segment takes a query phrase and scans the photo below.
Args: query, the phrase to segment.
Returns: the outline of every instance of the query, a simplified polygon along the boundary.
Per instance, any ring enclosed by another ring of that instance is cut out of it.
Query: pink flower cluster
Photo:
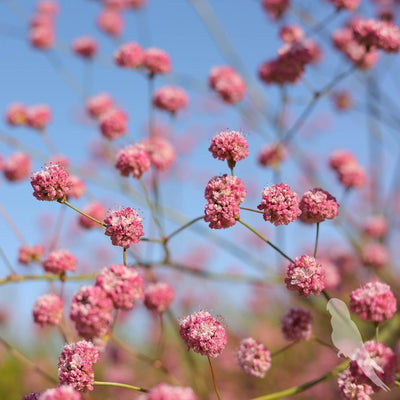
[[[386,246],[380,243],[372,243],[364,246],[362,250],[361,257],[364,264],[376,268],[383,268],[388,264],[389,260],[389,254]]]
[[[4,161],[3,166],[3,173],[6,179],[11,182],[16,182],[21,181],[28,178],[31,174],[32,165],[32,161],[30,155],[26,153],[20,152],[16,152],[7,157]]]
[[[65,385],[63,385],[53,389],[48,389],[41,394],[42,395],[38,396],[37,400],[81,400],[81,396],[79,392],[75,391],[75,389],[71,386]]]
[[[113,211],[103,220],[106,225],[106,229],[105,234],[110,237],[113,245],[125,248],[129,248],[132,243],[138,243],[143,235],[144,235],[142,223],[142,219],[139,215],[136,210],[128,207],[119,210]]]
[[[290,290],[296,290],[299,296],[308,297],[313,294],[318,296],[325,287],[325,280],[324,271],[322,265],[316,261],[314,257],[303,255],[295,259],[295,263],[290,263],[287,269],[285,281],[286,287]]]
[[[161,383],[156,386],[152,388],[149,392],[142,397],[140,397],[140,400],[197,400],[197,397],[193,391],[190,387],[183,387],[168,385],[170,384]]]
[[[127,133],[128,127],[127,128],[128,119],[127,115],[122,111],[116,108],[112,108],[107,111],[101,114],[99,118],[99,127],[103,136],[110,140],[114,140],[122,136]]]
[[[267,145],[260,149],[258,156],[258,161],[261,166],[275,168],[279,165],[281,161],[285,159],[287,155],[284,147],[280,145]]]
[[[262,2],[262,6],[269,16],[274,20],[280,19],[287,10],[289,8],[290,4],[289,0],[263,0]]]
[[[66,198],[71,187],[70,176],[66,168],[59,164],[47,164],[44,169],[33,174],[31,178],[31,185],[33,188],[33,196],[42,201],[51,201],[60,200]]]
[[[369,218],[366,220],[363,228],[363,232],[367,235],[372,238],[378,239],[382,238],[387,234],[388,230],[388,222],[385,217],[377,215]]]
[[[89,36],[83,36],[75,39],[72,44],[72,49],[74,53],[85,59],[90,59],[94,57],[98,50],[98,43],[93,37]]]
[[[336,172],[339,180],[346,188],[360,188],[366,185],[366,175],[364,169],[359,165],[357,160],[353,154],[349,151],[345,150],[336,150],[331,156],[329,160],[329,164],[332,169]]]
[[[136,144],[134,145],[129,145],[124,148],[118,153],[116,162],[115,167],[119,170],[121,175],[127,177],[131,175],[136,179],[140,179],[143,173],[149,170],[151,166],[151,159],[149,154],[145,148],[142,144]]]
[[[21,103],[13,103],[7,108],[5,118],[8,123],[13,126],[17,126],[26,125],[32,128],[39,130],[43,130],[50,123],[51,119],[51,110],[49,106],[42,104],[27,106]]]
[[[294,192],[290,188],[287,184],[280,183],[264,189],[262,193],[262,202],[256,207],[260,210],[263,210],[263,217],[265,221],[269,221],[276,226],[281,225],[286,225],[296,220],[301,213],[299,206],[300,202],[299,196]]]
[[[358,8],[360,4],[360,0],[327,0],[330,2],[339,10],[345,9],[349,11],[353,11],[357,9]]]
[[[337,382],[340,393],[344,399],[349,400],[372,400],[371,396],[374,392],[373,388],[367,383],[359,383],[356,378],[352,374],[348,367],[347,369],[342,372],[338,374],[338,378]]]
[[[216,229],[227,228],[236,224],[236,220],[240,217],[240,204],[243,202],[246,195],[246,190],[241,180],[236,177],[225,174],[222,176],[218,176],[211,179],[208,183],[205,190],[205,197],[207,201],[205,208],[205,216],[204,220],[209,223],[209,228]]]
[[[171,61],[169,56],[167,52],[161,49],[155,48],[147,48],[145,52],[143,63],[143,67],[149,71],[151,77],[157,74],[164,74],[168,73],[172,70]]]
[[[144,303],[147,309],[156,313],[161,314],[168,309],[175,297],[175,293],[173,288],[168,284],[164,282],[156,282],[148,285],[145,290],[144,295]]]
[[[279,35],[281,39],[284,43],[296,43],[301,42],[304,37],[304,30],[299,26],[295,24],[291,24],[293,25],[287,25],[281,28]]]
[[[189,100],[187,93],[182,89],[178,87],[172,86],[163,86],[155,91],[152,98],[152,102],[155,107],[161,110],[167,111],[174,115],[178,111],[187,107]]]
[[[309,311],[297,308],[291,308],[281,317],[281,329],[284,336],[286,340],[292,341],[309,340],[311,336],[312,332],[312,317]]]
[[[6,111],[5,118],[8,124],[14,126],[25,125],[27,122],[27,108],[24,104],[18,103],[14,103],[9,105]]]
[[[120,36],[124,28],[125,23],[121,13],[117,10],[111,7],[107,7],[102,10],[97,19],[97,27],[105,33],[111,36],[116,37]]]
[[[175,149],[171,143],[166,139],[162,137],[158,136],[153,136],[149,138],[141,140],[139,144],[143,145],[146,150],[150,156],[151,162],[155,169],[159,171],[165,171],[169,169],[175,161],[177,157]]]
[[[300,220],[306,223],[318,223],[322,222],[326,219],[331,219],[335,218],[338,214],[338,210],[339,206],[335,198],[329,193],[319,188],[314,188],[304,194],[300,202],[299,206],[301,211]]]
[[[369,282],[362,287],[351,292],[350,297],[350,302],[349,306],[350,310],[358,315],[361,319],[378,323],[384,322],[388,319],[392,318],[397,310],[397,301],[389,286],[389,285],[379,282]]]
[[[233,168],[237,162],[245,158],[249,155],[248,148],[248,144],[246,139],[239,132],[235,131],[223,131],[218,134],[211,140],[211,144],[208,150],[211,152],[214,158],[224,161],[227,160],[229,167]]]
[[[128,42],[118,48],[114,55],[114,60],[117,65],[124,68],[137,68],[142,66],[144,60],[145,54],[144,50],[142,49],[140,45],[135,42]]]
[[[246,90],[246,85],[244,81],[240,75],[231,67],[227,66],[216,66],[211,69],[209,76],[209,85],[212,89],[216,91],[222,100],[227,103],[234,104],[238,102],[244,97]]]
[[[106,209],[100,202],[94,201],[84,207],[82,211],[86,214],[91,216],[99,221],[103,221],[106,215]],[[100,225],[93,221],[83,215],[79,215],[78,222],[80,226],[86,229],[90,229],[100,227]]]
[[[67,250],[61,250],[55,250],[49,253],[45,259],[42,264],[45,271],[50,273],[57,274],[63,274],[68,271],[76,271],[77,259],[73,254]]]
[[[265,376],[271,365],[271,356],[269,351],[266,346],[251,337],[241,340],[239,349],[237,353],[237,358],[239,365],[244,372],[248,375],[254,376],[259,378],[263,378]]]
[[[34,261],[36,262],[40,262],[41,258],[43,255],[45,250],[43,246],[42,245],[38,245],[34,246],[27,245],[19,248],[18,257],[18,261],[20,264],[27,265],[32,262]]]
[[[144,296],[144,283],[142,277],[132,268],[128,268],[120,263],[103,269],[96,278],[96,286],[101,288],[111,299],[115,309],[129,310],[132,309],[136,300],[142,299]]]
[[[55,17],[59,10],[58,3],[54,0],[39,1],[38,3],[36,12],[30,21],[29,42],[36,48],[45,50],[53,47],[55,42]]]
[[[101,93],[97,95],[90,98],[86,101],[86,109],[90,116],[95,118],[99,118],[108,111],[112,109],[114,105],[113,100],[109,94],[105,93]]]
[[[187,316],[181,321],[179,331],[180,335],[189,349],[192,349],[194,352],[214,358],[218,357],[224,349],[227,343],[227,336],[224,328],[219,321],[212,317],[208,312],[202,310]]]
[[[68,385],[80,393],[88,390],[93,390],[94,375],[93,366],[100,358],[99,350],[91,343],[83,340],[78,342],[69,344],[64,347],[59,358],[58,369],[58,377],[61,385]]]
[[[62,318],[64,303],[62,299],[58,295],[54,294],[47,294],[38,298],[35,302],[33,306],[33,314],[34,322],[42,326],[47,325],[58,325]]]

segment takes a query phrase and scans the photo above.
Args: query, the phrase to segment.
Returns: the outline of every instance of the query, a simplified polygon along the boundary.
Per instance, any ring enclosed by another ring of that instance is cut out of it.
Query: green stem
[[[214,371],[211,360],[210,356],[207,355],[208,360],[212,376],[213,383],[215,392],[217,396],[218,400],[221,400],[221,397],[218,390],[215,377]]]
[[[16,275],[12,274],[4,278],[0,278],[0,286],[7,283],[26,281],[37,280],[57,281],[60,280],[60,275],[53,274],[31,275]],[[92,280],[95,276],[95,274],[84,274],[80,275],[70,276],[64,275],[62,280],[71,280],[75,281],[84,280]]]
[[[314,250],[313,257],[316,258],[318,249],[319,233],[319,228],[320,224],[319,221],[316,225],[316,234]]]
[[[127,266],[127,259],[126,252],[126,248],[123,248],[123,265],[126,266]]]
[[[253,212],[261,214],[263,214],[263,211],[261,211],[254,209],[244,207],[240,207],[241,210],[244,210]]]
[[[193,224],[198,221],[204,219],[204,216],[200,216],[190,221],[174,231],[165,238],[165,242],[169,241],[172,237],[179,233]]]
[[[106,227],[106,224],[94,218],[87,214],[75,207],[71,204],[65,199],[59,199],[58,202],[66,205],[75,211],[88,218],[102,227]]]
[[[292,342],[280,349],[270,354],[272,358],[282,353],[298,343],[298,341],[293,341],[295,342]]]
[[[93,385],[98,386],[108,386],[115,387],[124,388],[136,391],[147,393],[149,391],[146,389],[142,388],[127,384],[114,382],[95,381],[94,380]]]
[[[240,219],[236,220],[246,227],[255,234],[261,239],[268,244],[273,248],[280,254],[289,261],[294,264],[295,264],[295,261],[292,259],[266,238],[262,235],[256,230]]]

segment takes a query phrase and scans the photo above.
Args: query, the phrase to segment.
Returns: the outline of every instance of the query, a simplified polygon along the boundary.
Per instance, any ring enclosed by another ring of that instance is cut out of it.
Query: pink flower
[[[32,392],[34,393],[31,393],[27,395],[23,396],[22,400],[39,400],[40,393]]]
[[[212,68],[209,74],[209,86],[217,92],[221,99],[227,103],[234,104],[238,102],[244,97],[246,90],[246,85],[244,81],[240,75],[231,67],[227,66],[217,66]]]
[[[85,183],[82,179],[77,176],[71,175],[70,178],[70,188],[67,194],[68,198],[72,197],[78,199],[84,195],[86,191],[86,187]]]
[[[88,112],[92,117],[97,118],[104,114],[108,111],[113,108],[114,104],[112,99],[110,95],[106,93],[101,93],[88,99],[86,103],[86,108]]]
[[[326,191],[319,188],[314,188],[304,194],[300,202],[299,206],[302,213],[299,218],[302,222],[309,223],[318,223],[322,222],[326,219],[331,219],[335,218],[338,214],[338,210],[339,206],[336,201],[336,198]]]
[[[351,292],[350,297],[350,302],[349,306],[350,310],[358,315],[361,319],[378,323],[384,322],[388,319],[392,318],[397,309],[397,301],[390,288],[388,285],[380,282],[369,282],[362,287]]]
[[[144,294],[144,303],[146,307],[150,310],[160,314],[167,310],[175,297],[175,293],[173,288],[168,284],[164,282],[156,282],[158,283],[149,284],[146,288]]]
[[[314,257],[303,255],[301,257],[297,257],[294,264],[292,263],[288,266],[285,279],[286,287],[290,290],[296,290],[299,296],[309,297],[312,294],[319,295],[325,287],[324,271],[323,270],[322,265],[317,262]]]
[[[377,215],[369,218],[366,221],[363,228],[363,232],[367,235],[372,238],[376,238],[377,239],[382,238],[387,234],[388,230],[388,222],[385,218],[385,217]]]
[[[75,271],[78,262],[76,258],[73,254],[66,250],[54,250],[48,254],[46,258],[42,264],[45,271],[50,273],[57,274],[62,274],[68,271]]]
[[[145,50],[143,64],[144,68],[148,70],[151,75],[158,74],[165,74],[170,72],[172,68],[170,58],[167,52],[163,50],[156,48],[150,48]]]
[[[59,200],[66,197],[70,189],[71,185],[69,173],[67,171],[64,167],[58,164],[49,164],[45,166],[44,170],[34,173],[31,178],[31,185],[33,189],[33,194],[38,200],[49,201]]]
[[[106,8],[109,9],[113,9],[119,11],[124,11],[127,7],[126,0],[105,0],[104,3]]]
[[[120,264],[116,265],[112,265],[108,268],[104,268],[96,278],[96,283],[95,285],[103,289],[112,300],[115,308],[118,309],[129,310],[133,308],[135,301],[143,298],[144,284],[142,277],[132,268],[128,268],[123,265]]]
[[[34,105],[36,106],[31,106],[27,108],[27,125],[35,129],[42,130],[51,122],[51,110],[49,106],[45,105]]]
[[[63,385],[53,389],[48,389],[42,393],[38,399],[39,400],[81,400],[81,397],[79,393],[71,386],[65,385]]]
[[[272,19],[277,20],[275,19],[280,19],[287,9],[288,9],[290,5],[289,0],[263,0],[262,2],[262,6],[267,13],[270,17]]]
[[[127,5],[135,9],[139,9],[145,6],[147,1],[148,0],[125,0],[127,1]]]
[[[178,87],[170,86],[163,86],[155,91],[153,95],[152,102],[155,107],[161,110],[164,110],[174,114],[178,111],[187,107],[189,99],[187,93],[182,89]]]
[[[13,182],[21,181],[27,179],[31,175],[32,163],[30,155],[26,153],[18,152],[12,154],[4,160],[3,168],[3,172],[5,177],[8,181]]]
[[[309,311],[297,308],[290,308],[283,316],[281,319],[281,328],[283,335],[286,340],[292,341],[309,340],[312,334],[312,317]]]
[[[88,390],[93,390],[94,375],[93,366],[100,358],[99,350],[90,342],[84,340],[78,342],[69,344],[64,347],[59,358],[58,369],[58,377],[61,385],[68,385],[77,391],[82,392]]]
[[[33,15],[29,22],[31,28],[43,27],[47,27],[51,29],[54,29],[55,24],[55,20],[53,16],[49,14],[38,12]]]
[[[280,145],[265,145],[260,151],[258,155],[258,161],[261,166],[275,168],[279,165],[281,161],[285,159],[287,155],[285,148]]]
[[[137,43],[133,42],[129,42],[119,47],[119,48],[114,54],[114,60],[117,65],[121,67],[128,68],[136,68],[140,67],[143,63],[145,58],[145,53],[143,49]]]
[[[389,260],[389,256],[388,251],[385,245],[378,243],[373,243],[365,246],[362,250],[361,256],[363,263],[372,267],[377,268],[383,268],[388,264]]]
[[[27,122],[27,110],[26,106],[20,103],[12,103],[8,108],[6,112],[5,118],[8,124],[15,126],[21,125],[25,125]]]
[[[374,392],[373,388],[367,383],[359,383],[355,377],[351,373],[350,369],[348,368],[342,372],[338,374],[338,384],[339,390],[344,399],[349,400],[372,400],[371,396]]]
[[[41,258],[43,255],[45,250],[43,246],[41,245],[32,246],[26,245],[27,246],[22,246],[19,248],[18,261],[20,264],[27,265],[33,261],[40,262]]]
[[[350,152],[346,150],[336,150],[331,156],[329,160],[329,164],[331,168],[335,170],[341,183],[347,188],[362,187],[366,184],[366,175],[364,169],[359,165],[357,160],[354,155]]]
[[[106,292],[101,287],[95,286],[82,286],[75,294],[72,300],[70,311],[70,319],[75,322],[75,327],[79,335],[86,339],[102,338],[110,332],[111,326],[113,319],[112,312],[114,308],[112,300],[108,296]]]
[[[248,145],[247,141],[239,132],[235,131],[222,131],[211,140],[211,144],[208,150],[212,153],[213,157],[223,161],[226,160],[228,161],[228,165],[233,168],[237,162],[245,158],[249,155],[248,149]]]
[[[72,50],[78,55],[84,58],[90,59],[97,53],[98,49],[98,45],[97,41],[93,38],[89,36],[83,36],[74,40],[72,44]]]
[[[296,220],[301,213],[299,206],[300,201],[297,193],[291,191],[290,187],[282,183],[276,184],[270,187],[264,188],[262,195],[262,202],[256,207],[260,210],[264,210],[263,217],[265,221],[269,221],[276,226],[284,224],[285,225]]]
[[[237,353],[237,358],[239,365],[244,372],[248,375],[254,376],[259,378],[263,378],[265,376],[271,365],[271,356],[269,351],[266,346],[250,337],[249,338],[243,339],[240,344],[240,347]]]
[[[111,36],[117,37],[121,34],[124,27],[124,21],[122,16],[120,12],[113,10],[114,9],[105,8],[99,15],[97,19],[97,24],[100,29],[105,33]]]
[[[99,124],[102,135],[108,139],[113,140],[118,138],[127,133],[127,126],[128,118],[126,114],[122,111],[117,109],[111,109],[100,116]]]
[[[63,312],[64,302],[60,297],[55,294],[47,294],[38,298],[35,302],[33,306],[33,314],[34,322],[42,326],[49,325],[57,325],[61,322]]]
[[[101,222],[102,222],[106,215],[106,210],[104,206],[100,203],[96,201],[93,201],[83,208],[83,213],[87,214]],[[100,225],[93,221],[83,215],[79,215],[78,221],[80,226],[86,229],[88,229],[100,227]]]
[[[108,217],[104,218],[104,223],[107,225],[105,234],[110,237],[113,245],[128,248],[133,243],[138,243],[142,235],[144,235],[142,223],[142,219],[137,212],[137,211],[131,208],[123,208],[123,209],[111,212]]]
[[[304,30],[299,26],[295,24],[291,24],[293,25],[288,25],[281,28],[279,35],[282,40],[286,43],[296,43],[302,41],[304,37]]]
[[[55,43],[55,33],[53,27],[49,25],[43,25],[34,27],[30,30],[29,35],[29,40],[32,45],[36,48],[44,50],[49,49],[53,47]]]
[[[242,182],[238,177],[225,175],[212,178],[208,183],[205,190],[205,197],[207,201],[205,208],[205,215],[204,220],[209,223],[209,228],[216,229],[227,228],[236,224],[236,220],[240,217],[240,203],[243,202],[246,195],[246,190]]]
[[[149,154],[145,148],[142,144],[137,144],[133,145],[128,145],[118,153],[116,162],[115,167],[119,170],[121,175],[127,177],[132,174],[135,179],[140,179],[143,173],[149,170],[151,166],[151,159]]]
[[[144,397],[143,400],[197,400],[197,397],[193,391],[190,387],[183,387],[168,385],[170,384],[160,383],[149,391]]]
[[[198,312],[187,316],[180,323],[180,327],[179,331],[180,335],[189,349],[192,349],[194,352],[214,358],[218,357],[224,349],[227,343],[227,336],[224,328],[219,321],[215,319],[207,312],[202,310]]]
[[[41,0],[36,4],[36,8],[38,12],[44,14],[54,17],[60,12],[60,7],[58,2],[54,0]]]
[[[357,9],[359,7],[360,1],[361,0],[327,0],[329,1],[339,10],[346,9],[349,11],[353,11]]]
[[[165,171],[169,169],[176,160],[176,154],[175,150],[173,146],[167,139],[157,136],[153,136],[138,143],[143,145],[150,156],[151,162],[154,167],[155,168],[160,171]]]

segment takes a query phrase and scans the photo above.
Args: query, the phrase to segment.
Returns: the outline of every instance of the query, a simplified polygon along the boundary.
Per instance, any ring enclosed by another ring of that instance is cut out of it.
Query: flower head
[[[243,339],[240,344],[240,347],[237,353],[237,358],[239,365],[244,372],[249,375],[261,378],[265,376],[271,365],[271,356],[269,351],[266,346],[252,338],[248,337],[250,338]]]
[[[144,396],[144,400],[197,400],[197,397],[193,391],[190,387],[183,387],[168,385],[170,384],[161,383],[154,387]]]
[[[131,175],[136,179],[140,179],[143,173],[149,170],[151,166],[151,159],[149,154],[146,150],[145,146],[141,144],[137,144],[133,145],[129,145],[124,148],[118,153],[116,162],[115,167],[119,170],[121,175],[127,177]]]
[[[128,68],[136,68],[140,67],[143,63],[145,56],[145,52],[137,43],[133,42],[128,42],[120,47],[114,54],[114,60],[117,65],[121,67]]]
[[[113,100],[109,94],[105,93],[101,93],[88,99],[86,103],[86,108],[88,112],[92,117],[97,118],[104,114],[108,111],[113,108]]]
[[[38,298],[35,302],[33,306],[33,314],[34,322],[42,326],[47,325],[58,325],[62,318],[63,309],[64,305],[64,301],[60,297],[55,294],[47,294]]]
[[[98,45],[97,41],[93,38],[89,36],[83,36],[74,40],[72,44],[72,50],[78,55],[82,57],[87,59],[91,59],[96,53],[98,50]]]
[[[299,206],[302,213],[299,218],[302,222],[309,223],[318,223],[322,222],[326,219],[331,219],[335,218],[338,214],[338,210],[339,206],[335,198],[329,193],[319,188],[314,188],[304,194],[300,202]]]
[[[106,210],[104,206],[100,203],[96,201],[93,201],[83,208],[83,212],[88,215],[98,220],[102,222],[106,215]],[[83,215],[79,215],[78,223],[82,227],[86,229],[96,228],[101,226],[100,225]]]
[[[306,340],[310,339],[312,332],[312,317],[309,311],[297,308],[290,308],[283,316],[281,319],[281,328],[283,335],[287,340],[292,341]]]
[[[26,245],[27,246],[22,246],[19,248],[18,255],[18,262],[23,265],[27,265],[33,261],[40,262],[41,258],[43,255],[45,250],[43,246],[42,245],[38,245],[34,246]]]
[[[77,259],[73,254],[67,250],[61,250],[55,250],[49,253],[45,259],[42,264],[45,271],[51,273],[58,274],[62,274],[68,271],[76,271]]]
[[[109,110],[100,116],[99,121],[99,125],[102,135],[108,139],[113,140],[118,138],[127,133],[127,126],[128,118],[126,114],[122,111],[114,108]]]
[[[143,145],[146,151],[149,153],[152,165],[159,171],[165,171],[169,169],[175,161],[177,156],[175,149],[171,143],[166,139],[158,136],[154,136],[147,139],[142,140],[138,143]]]
[[[155,91],[153,95],[152,101],[154,106],[159,109],[170,112],[171,114],[175,114],[178,111],[187,107],[189,100],[187,93],[183,89],[179,87],[171,86],[163,86]]]
[[[267,13],[271,19],[275,20],[280,19],[287,9],[289,8],[290,4],[289,0],[263,0],[262,2],[262,6],[263,8]]]
[[[97,19],[97,24],[100,29],[104,32],[112,36],[117,37],[121,34],[124,27],[124,21],[121,13],[110,8],[104,8],[100,14]]]
[[[344,399],[349,400],[372,400],[371,396],[374,392],[373,388],[367,383],[359,383],[355,377],[352,374],[349,368],[338,374],[338,384],[339,390]]]
[[[227,66],[216,66],[211,69],[209,76],[209,86],[217,92],[221,99],[227,103],[234,104],[238,102],[244,97],[246,90],[246,85],[244,81],[240,75],[231,67]]]
[[[146,307],[150,310],[160,314],[167,310],[175,297],[175,293],[173,288],[168,284],[164,282],[158,282],[147,285],[144,294],[144,303]]]
[[[51,122],[51,110],[49,106],[45,105],[34,105],[36,106],[31,106],[27,108],[27,125],[35,129],[42,130]]]
[[[18,103],[13,103],[7,108],[5,118],[8,124],[13,126],[24,125],[27,123],[27,108],[24,104]]]
[[[156,48],[149,48],[145,50],[144,54],[143,67],[149,71],[151,75],[158,74],[165,74],[170,72],[172,68],[171,65],[171,61],[169,56],[167,52],[163,50]]]
[[[81,396],[79,392],[78,392],[71,386],[66,385],[62,385],[57,388],[52,389],[48,389],[43,392],[37,400],[81,400]]]
[[[370,237],[378,239],[383,237],[387,234],[388,228],[388,221],[382,216],[377,215],[369,218],[366,220],[363,228],[363,232]]]
[[[258,156],[258,160],[259,164],[265,167],[270,167],[274,168],[278,166],[281,161],[285,159],[287,155],[284,147],[279,145],[267,145],[260,149]]]
[[[26,153],[20,152],[16,152],[7,157],[4,161],[3,168],[3,172],[6,179],[11,182],[15,182],[23,180],[29,177],[31,173],[32,165],[32,161],[30,155]]]
[[[363,247],[361,257],[364,264],[376,268],[383,268],[388,264],[389,260],[389,254],[386,246],[380,243],[371,243]]]

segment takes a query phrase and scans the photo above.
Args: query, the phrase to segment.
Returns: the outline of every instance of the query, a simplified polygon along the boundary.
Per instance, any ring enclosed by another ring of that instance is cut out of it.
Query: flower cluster
[[[170,384],[161,383],[151,389],[147,394],[140,398],[140,400],[197,400],[197,397],[193,391],[190,387],[183,387],[168,385]]]
[[[163,50],[156,48],[149,48],[145,50],[143,62],[143,67],[148,70],[151,76],[158,74],[165,74],[170,72],[172,68],[170,58],[167,52]]]
[[[59,249],[61,250],[55,250],[49,253],[45,259],[42,264],[45,271],[50,273],[57,274],[62,274],[68,271],[76,271],[77,259],[73,254],[67,250]]]
[[[364,264],[376,268],[383,268],[388,264],[389,260],[389,255],[386,246],[380,243],[371,243],[364,246],[362,250],[361,257]]]
[[[241,341],[239,349],[237,353],[237,358],[239,365],[244,372],[249,375],[261,378],[265,376],[271,365],[271,356],[269,351],[266,346],[252,338],[249,337]]]
[[[7,157],[4,161],[3,168],[3,173],[6,179],[11,182],[15,182],[23,180],[28,178],[31,174],[32,165],[32,161],[30,155],[26,153],[20,152],[16,152]]]
[[[114,140],[122,136],[127,133],[127,129],[128,117],[123,111],[113,108],[100,115],[99,121],[99,125],[102,135],[106,138],[110,140]]]
[[[120,12],[110,7],[105,7],[99,15],[97,19],[97,24],[100,29],[105,33],[111,36],[116,37],[120,36],[124,28],[125,23],[123,18]]]
[[[127,177],[131,175],[136,179],[140,179],[143,173],[149,170],[151,166],[151,160],[150,156],[145,147],[141,144],[136,144],[134,145],[129,145],[124,148],[118,153],[116,162],[115,167],[119,170],[121,175]]]
[[[86,109],[90,116],[97,118],[101,117],[105,113],[113,108],[114,104],[113,100],[109,94],[105,93],[101,93],[97,95],[89,98],[86,102]]]
[[[38,298],[35,302],[33,306],[33,314],[34,322],[42,326],[47,325],[58,325],[62,318],[64,303],[60,297],[55,294],[47,294]]]
[[[149,138],[141,140],[139,144],[143,145],[145,149],[148,153],[150,155],[151,163],[158,171],[165,171],[169,169],[176,160],[176,152],[172,144],[166,139],[162,137],[158,136],[153,136]]]
[[[96,201],[93,201],[84,207],[82,211],[86,214],[98,220],[102,222],[106,215],[106,210],[101,203]],[[99,224],[83,215],[79,215],[78,220],[79,225],[84,228],[87,229],[95,228],[100,226]]]
[[[311,336],[312,332],[312,317],[309,311],[297,308],[291,308],[281,317],[281,328],[283,335],[287,340],[292,341],[309,340]]]
[[[149,284],[146,288],[144,294],[144,303],[147,308],[152,311],[156,313],[160,314],[167,310],[175,297],[175,293],[173,288],[168,284],[164,282],[156,282],[158,283]]]
[[[173,86],[163,86],[155,91],[152,98],[152,102],[155,107],[161,110],[167,111],[174,115],[178,111],[187,107],[189,100],[187,93],[183,89],[179,87]]]
[[[267,145],[262,147],[258,155],[258,161],[261,166],[275,168],[279,165],[281,161],[285,159],[287,155],[284,147],[280,145]]]
[[[88,59],[90,59],[94,57],[98,50],[98,44],[96,40],[90,36],[83,36],[75,39],[72,44],[72,51],[76,54],[83,58]]]
[[[387,234],[388,230],[388,222],[385,217],[377,215],[369,218],[365,221],[365,223],[363,227],[363,232],[367,235],[372,238],[378,239],[382,238]]]
[[[29,41],[35,48],[45,50],[53,47],[55,42],[55,17],[59,10],[58,5],[55,1],[48,1],[46,2],[39,2],[37,8],[36,12],[31,19],[30,22]]]
[[[217,66],[212,68],[209,74],[209,86],[218,93],[221,99],[227,103],[234,104],[238,102],[244,97],[246,90],[246,85],[244,81],[240,75],[231,67],[227,66]]]
[[[328,0],[339,10],[345,9],[349,11],[353,11],[357,9],[358,8],[360,4],[360,0]]]
[[[19,248],[18,257],[18,262],[23,265],[27,265],[33,261],[40,262],[41,258],[43,255],[45,250],[43,246],[41,245],[29,246],[31,245],[25,245],[27,246],[22,246]]]
[[[339,206],[335,198],[329,193],[319,188],[314,188],[304,194],[300,202],[299,206],[301,211],[300,220],[306,223],[318,223],[322,222],[326,219],[331,219],[335,218],[338,214],[338,210]]]
[[[263,0],[262,5],[263,8],[272,19],[276,20],[281,18],[288,8],[289,8],[290,4],[289,0]]]
[[[79,392],[78,392],[71,386],[65,385],[63,385],[53,389],[48,389],[45,391],[39,396],[38,396],[37,400],[81,400],[81,396]]]

